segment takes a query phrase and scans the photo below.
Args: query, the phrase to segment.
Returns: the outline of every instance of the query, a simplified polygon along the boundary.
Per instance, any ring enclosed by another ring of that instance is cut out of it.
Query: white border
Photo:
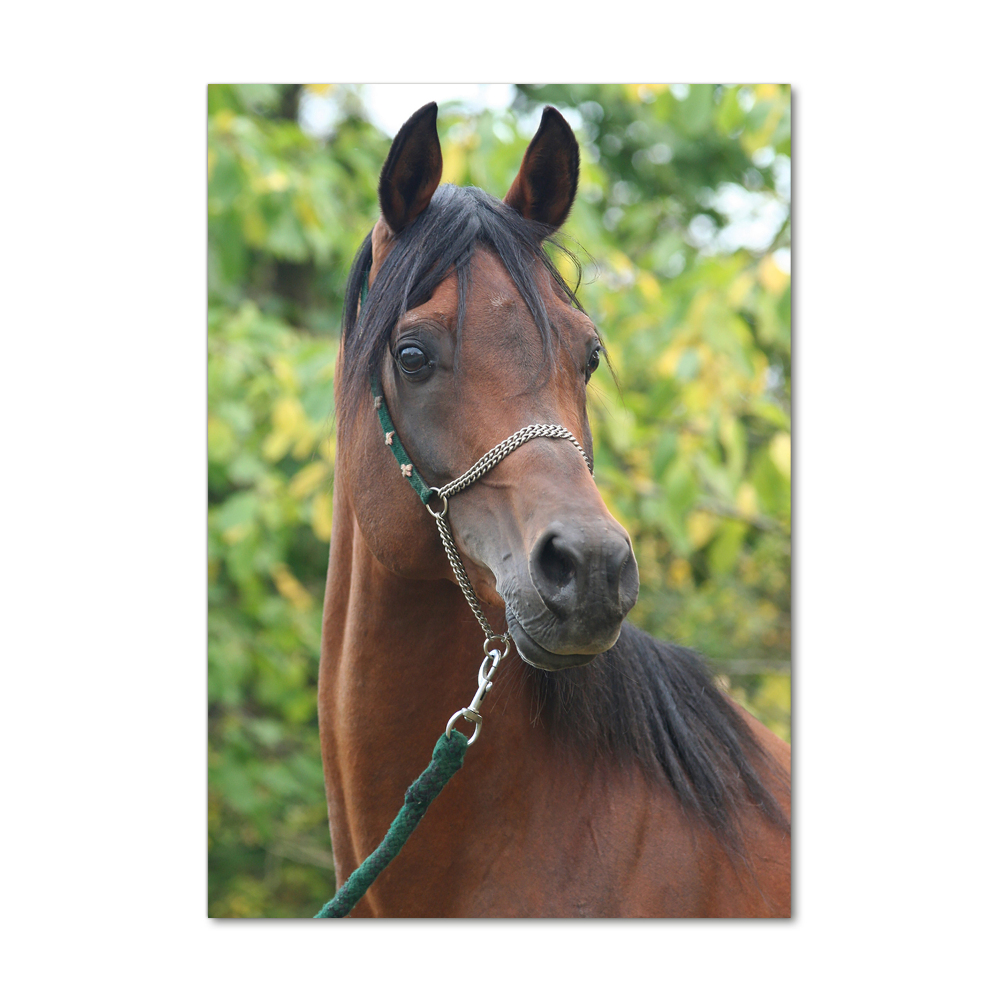
[[[991,32],[954,4],[949,18],[875,5],[717,5],[474,9],[456,4],[347,12],[332,3],[147,6],[99,3],[8,14],[13,59],[5,64],[6,325],[5,758],[9,980],[18,995],[48,996],[90,983],[103,997],[328,995],[379,996],[395,992],[605,996],[646,987],[655,995],[975,995],[988,952],[985,878],[996,875],[991,816],[996,653],[994,614],[996,421],[991,380],[998,363],[991,258],[996,219],[988,184],[994,116],[981,107]],[[789,922],[407,923],[369,924],[206,920],[204,827],[204,380],[205,84],[231,80],[433,80],[459,80],[792,81],[794,92],[796,918]]]

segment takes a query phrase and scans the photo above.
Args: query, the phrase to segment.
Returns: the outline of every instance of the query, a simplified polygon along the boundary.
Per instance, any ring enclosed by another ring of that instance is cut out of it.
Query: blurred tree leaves
[[[350,260],[376,213],[375,184],[389,141],[360,115],[356,95],[344,94],[337,139],[325,146],[298,125],[301,87],[215,86],[209,88],[208,197],[209,724],[209,912],[213,915],[304,915],[329,897],[332,877],[315,707],[321,609],[331,514],[330,488],[333,466],[332,382],[343,288]]]
[[[718,663],[721,684],[785,739],[789,734],[790,677],[779,666],[790,660],[790,91],[784,86],[559,85],[518,87],[510,110],[469,115],[460,105],[441,105],[444,181],[477,185],[501,197],[513,179],[542,104],[553,103],[569,117],[582,144],[581,188],[565,233],[583,265],[580,298],[604,336],[619,383],[603,365],[592,379],[591,408],[598,482],[610,508],[632,535],[640,568],[641,594],[631,619],[662,638],[694,646]],[[308,916],[331,895],[333,881],[316,721],[315,696],[334,459],[332,380],[346,274],[357,247],[378,216],[376,181],[391,140],[369,121],[362,87],[223,84],[208,92],[209,830],[209,913],[220,916]]]

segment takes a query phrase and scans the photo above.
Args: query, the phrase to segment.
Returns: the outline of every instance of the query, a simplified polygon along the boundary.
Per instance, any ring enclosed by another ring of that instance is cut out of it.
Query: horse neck
[[[335,485],[333,529],[324,614],[319,693],[320,724],[335,860],[341,881],[379,842],[402,803],[405,789],[429,763],[431,751],[451,715],[470,702],[476,690],[478,669],[483,657],[483,633],[457,585],[451,580],[407,580],[382,567],[364,541],[345,490]],[[489,793],[466,795],[459,801],[443,796],[435,805],[436,820],[447,824],[449,809],[460,809],[464,820],[510,786],[535,784],[541,779],[537,763],[548,755],[544,727],[531,724],[531,687],[524,675],[528,670],[513,652],[500,666],[495,686],[485,702],[483,737],[469,752],[466,769],[475,754],[476,785]],[[494,630],[504,631],[502,611],[486,609]],[[458,728],[471,736],[471,727],[463,721]]]

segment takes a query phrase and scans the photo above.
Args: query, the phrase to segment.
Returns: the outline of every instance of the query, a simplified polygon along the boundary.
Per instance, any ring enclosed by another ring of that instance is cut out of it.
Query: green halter
[[[396,459],[402,474],[418,494],[422,503],[426,506],[436,493],[425,482],[400,441],[384,398],[378,375],[373,373],[371,379],[371,390],[378,419],[385,434],[385,442]]]
[[[418,494],[422,503],[426,506],[434,494],[422,477],[400,441],[387,407],[377,373],[373,372],[370,383],[374,406],[385,436],[385,442],[390,448],[399,465],[403,475]],[[367,297],[369,284],[369,271],[366,271],[360,294],[359,306],[363,306]]]

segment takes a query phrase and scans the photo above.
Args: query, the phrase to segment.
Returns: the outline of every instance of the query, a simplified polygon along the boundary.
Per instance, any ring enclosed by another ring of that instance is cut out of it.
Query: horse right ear
[[[576,194],[579,174],[579,147],[571,127],[555,108],[548,106],[544,109],[540,125],[525,154],[519,172],[503,201],[527,219],[539,222],[556,229],[561,226],[568,216]]]
[[[381,172],[378,191],[382,215],[393,233],[397,233],[413,221],[425,210],[440,182],[443,164],[440,144],[436,127],[437,103],[431,102],[414,113],[397,133]]]

